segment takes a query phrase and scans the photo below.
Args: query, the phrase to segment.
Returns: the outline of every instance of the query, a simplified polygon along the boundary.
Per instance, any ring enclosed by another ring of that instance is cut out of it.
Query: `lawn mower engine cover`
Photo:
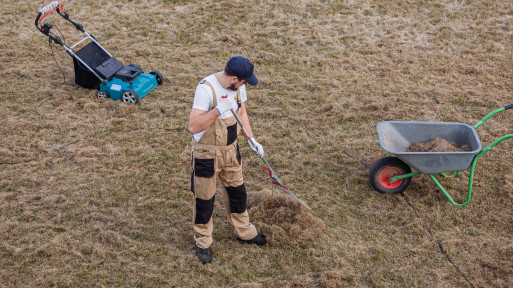
[[[139,65],[135,64],[128,64],[118,71],[111,80],[110,80],[105,84],[100,84],[100,90],[106,91],[108,93],[109,97],[115,100],[121,100],[123,93],[127,90],[132,90],[136,92],[139,98],[143,97],[154,89],[158,84],[155,75],[144,73]]]

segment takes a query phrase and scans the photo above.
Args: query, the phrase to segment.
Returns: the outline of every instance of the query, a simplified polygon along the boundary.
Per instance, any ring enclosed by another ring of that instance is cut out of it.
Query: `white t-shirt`
[[[194,100],[192,108],[202,110],[207,112],[215,108],[213,105],[213,100],[212,89],[206,84],[199,84],[196,89]],[[213,74],[203,79],[212,84],[214,88],[216,95],[218,104],[222,96],[234,97],[232,98],[236,100],[237,92],[235,91],[224,89],[218,81],[214,74]],[[241,99],[241,103],[247,100],[246,88],[243,84],[240,88]],[[225,119],[233,116],[232,111],[227,111],[220,115],[219,115],[218,119]],[[193,135],[194,138],[198,143],[206,130],[204,130]]]

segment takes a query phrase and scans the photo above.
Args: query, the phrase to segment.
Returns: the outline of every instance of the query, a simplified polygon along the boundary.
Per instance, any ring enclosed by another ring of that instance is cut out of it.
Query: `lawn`
[[[513,287],[513,140],[501,142],[478,160],[470,204],[464,207],[453,206],[426,175],[416,176],[404,194],[382,195],[370,188],[368,174],[372,163],[389,154],[380,147],[375,125],[386,120],[444,121],[474,125],[493,110],[513,103],[513,5],[512,1],[466,0],[438,1],[383,0],[379,1],[185,1],[181,0],[115,1],[69,0],[63,8],[123,64],[137,63],[146,71],[159,70],[165,81],[136,105],[96,97],[96,92],[75,85],[72,58],[58,45],[49,46],[48,39],[34,27],[35,17],[46,1],[0,1],[2,11],[0,41],[0,120],[0,287],[453,287]],[[259,248],[238,243],[227,220],[219,193],[214,213],[213,262],[204,266],[196,259],[192,229],[192,210],[189,116],[196,86],[202,78],[223,69],[228,58],[240,54],[253,61],[260,84],[248,88],[247,109],[256,139],[264,146],[266,158],[284,184],[313,210],[303,210],[270,181],[262,161],[251,152],[241,135],[238,139],[243,159],[250,215],[258,229],[269,236],[269,245]],[[513,133],[511,109],[493,117],[476,131],[484,147],[504,135]],[[52,31],[70,46],[83,36],[56,13],[43,20],[55,25]],[[457,178],[440,180],[457,202],[464,202],[470,175],[468,169]]]

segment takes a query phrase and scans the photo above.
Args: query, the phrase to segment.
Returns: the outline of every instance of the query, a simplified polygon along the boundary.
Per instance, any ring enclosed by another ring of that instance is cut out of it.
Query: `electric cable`
[[[16,75],[22,78],[28,79],[28,80],[41,82],[46,84],[50,84],[56,88],[58,88],[61,86],[51,83],[47,81],[42,80],[39,78],[33,78],[18,72],[11,71],[4,69],[6,68],[0,67],[0,71],[4,71],[7,73],[11,73]]]
[[[419,214],[415,207],[412,205],[405,194],[401,192],[401,196],[404,198],[406,202],[412,209],[417,218],[419,218],[422,222],[424,228],[429,234],[436,242],[442,254],[444,254],[447,259],[452,265],[464,278],[469,285],[473,288],[475,287],[472,283],[468,278],[465,273],[461,271],[461,269],[454,263],[452,259],[444,248],[441,242],[435,239],[433,232],[432,232]]]
[[[473,288],[475,287],[464,272],[462,272],[460,268],[454,263],[452,259],[448,253],[444,248],[441,242],[435,239],[434,235],[430,228],[427,225],[420,215],[415,207],[411,203],[403,192],[400,193],[400,194],[413,211],[416,217],[420,219],[422,222],[424,228],[428,233],[436,242],[441,252],[451,264],[457,271],[459,274],[463,276],[463,277],[469,285]],[[356,158],[344,151],[342,152],[347,155],[349,157],[354,159]],[[367,164],[363,161],[363,160],[359,161],[366,167],[371,167]]]
[[[58,63],[58,62],[56,59],[51,38],[49,38],[48,41],[50,48],[51,48],[52,56],[57,66],[61,72],[63,76],[63,83],[60,85],[59,85],[55,87],[61,87],[59,86],[65,85],[66,77],[65,79],[65,74],[63,70]],[[63,34],[58,28],[55,24],[53,27],[55,27],[61,35],[63,43],[64,43],[65,46],[65,38]],[[51,32],[48,33],[51,34],[56,37],[57,37],[57,35]]]
[[[135,131],[144,130],[155,130],[172,131],[176,131],[178,132],[186,130],[186,127],[170,128],[162,128],[148,127],[146,128],[120,129],[113,128],[111,129],[106,129],[98,132],[86,137],[83,139],[79,139],[68,143],[60,147],[55,150],[56,152],[61,151],[72,145],[80,142],[85,139],[89,139],[94,138],[102,134],[114,132],[120,132],[127,133]],[[0,165],[15,165],[25,163],[33,162],[42,160],[44,156],[40,156],[29,159],[13,162],[0,162]]]

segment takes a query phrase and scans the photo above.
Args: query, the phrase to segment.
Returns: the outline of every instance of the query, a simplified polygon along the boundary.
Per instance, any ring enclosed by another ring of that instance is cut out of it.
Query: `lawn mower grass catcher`
[[[475,167],[479,158],[497,144],[509,138],[513,138],[513,134],[506,135],[498,139],[483,149],[475,130],[494,115],[500,112],[513,108],[513,104],[507,106],[494,110],[473,127],[462,123],[438,122],[406,121],[386,121],[378,124],[377,128],[380,144],[382,149],[394,155],[382,158],[375,162],[370,170],[369,179],[371,186],[380,193],[394,194],[403,192],[411,182],[411,177],[421,174],[427,174],[453,205],[464,206],[470,203]],[[439,174],[444,178],[457,176],[461,170],[467,170],[470,166],[470,170],[467,197],[466,201],[462,203],[456,203],[433,174]],[[440,138],[461,145],[468,145],[471,151],[444,152],[405,152],[409,146],[416,143],[425,143],[435,138]],[[443,172],[455,172],[448,176]],[[418,171],[412,172],[410,166]]]
[[[160,72],[156,71],[152,71],[149,73],[144,73],[140,66],[136,64],[132,64],[124,65],[115,58],[98,43],[96,38],[86,32],[81,24],[75,22],[69,18],[69,14],[63,10],[63,5],[56,1],[54,1],[40,10],[35,21],[36,28],[42,33],[50,38],[49,41],[62,46],[73,59],[75,74],[75,83],[80,86],[89,89],[100,89],[97,94],[98,98],[111,98],[115,100],[120,100],[134,104],[163,82],[163,78]],[[87,36],[70,47],[66,46],[65,41],[51,32],[52,24],[48,23],[41,24],[42,20],[48,15],[55,11],[66,20],[73,24],[73,25]],[[75,53],[73,49],[86,40],[90,40],[90,42]]]

